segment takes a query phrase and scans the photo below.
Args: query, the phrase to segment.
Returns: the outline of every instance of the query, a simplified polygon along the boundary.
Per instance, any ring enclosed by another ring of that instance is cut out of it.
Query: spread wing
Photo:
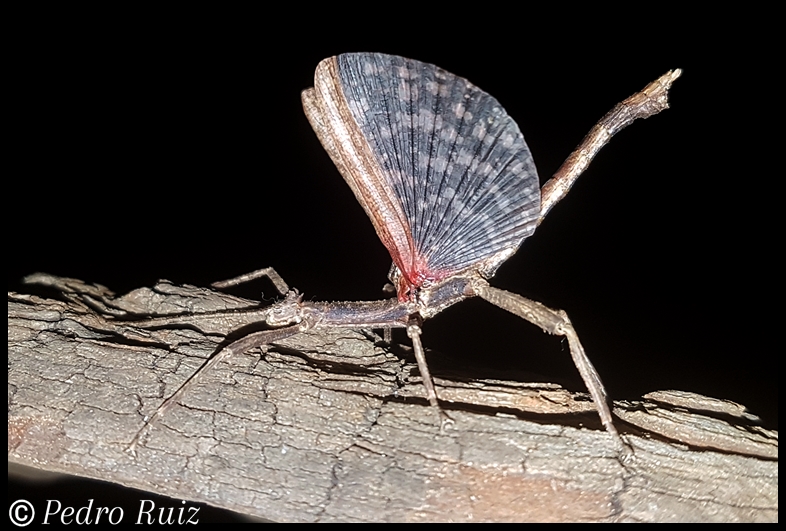
[[[373,223],[376,230],[410,287],[420,287],[426,281],[436,281],[473,268],[487,277],[535,230],[540,208],[540,191],[536,168],[520,130],[496,99],[459,77],[430,64],[385,54],[355,53],[324,59],[316,69],[315,88],[303,93],[304,107],[317,134]]]

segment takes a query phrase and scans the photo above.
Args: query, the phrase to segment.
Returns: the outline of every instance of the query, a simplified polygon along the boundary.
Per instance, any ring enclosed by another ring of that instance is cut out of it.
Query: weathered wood
[[[368,332],[337,330],[309,332],[229,360],[200,378],[199,383],[145,435],[134,457],[125,450],[147,416],[223,344],[227,334],[260,318],[254,302],[204,289],[162,283],[118,298],[104,287],[43,275],[32,279],[61,293],[61,300],[9,292],[8,315],[8,462],[99,479],[282,521],[777,521],[777,434],[763,430],[738,405],[685,393],[653,393],[640,402],[616,404],[619,426],[634,453],[623,460],[599,424],[592,403],[553,384],[528,384],[499,380],[472,380],[462,368],[449,370],[436,353],[429,354],[440,396],[456,423],[440,433],[440,419],[427,402],[407,350],[386,348]],[[176,314],[152,328],[124,318]]]

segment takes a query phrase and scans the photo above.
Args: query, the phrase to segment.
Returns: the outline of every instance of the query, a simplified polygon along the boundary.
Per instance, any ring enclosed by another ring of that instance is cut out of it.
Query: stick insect
[[[319,327],[378,328],[404,328],[411,341],[428,402],[449,422],[441,408],[420,337],[423,322],[462,300],[477,296],[526,320],[549,333],[566,337],[574,362],[590,394],[605,429],[620,447],[622,442],[612,420],[607,394],[566,313],[490,285],[487,281],[536,228],[612,136],[638,118],[646,118],[668,108],[668,90],[681,73],[679,69],[667,73],[615,107],[597,123],[549,181],[541,189],[531,154],[516,123],[495,99],[464,79],[432,65],[396,56],[355,52],[325,59],[316,67],[315,86],[302,92],[303,108],[316,134],[371,221],[394,261],[389,276],[398,296],[383,301],[318,303],[306,301],[271,268],[212,285],[221,289],[260,276],[268,276],[285,299],[264,310],[265,330],[254,332],[230,344],[203,364],[146,422],[130,444],[132,452],[144,431],[185,393],[196,377],[230,356]]]

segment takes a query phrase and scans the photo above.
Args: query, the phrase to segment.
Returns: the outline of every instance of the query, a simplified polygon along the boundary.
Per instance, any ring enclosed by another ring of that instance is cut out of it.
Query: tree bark
[[[428,353],[439,396],[454,423],[441,430],[439,414],[428,405],[408,349],[387,346],[369,331],[317,329],[237,356],[200,375],[181,401],[146,430],[134,455],[126,450],[145,419],[213,354],[259,319],[258,303],[205,289],[164,282],[117,297],[104,287],[39,274],[28,281],[49,287],[53,296],[8,293],[8,462],[108,481],[182,499],[200,502],[278,521],[777,521],[778,493],[777,433],[758,428],[740,405],[687,393],[655,392],[634,403],[614,403],[617,424],[632,453],[623,457],[601,428],[591,401],[552,384],[528,384],[506,380],[473,380],[467,368],[448,366],[437,353]],[[164,325],[130,319],[173,315]]]

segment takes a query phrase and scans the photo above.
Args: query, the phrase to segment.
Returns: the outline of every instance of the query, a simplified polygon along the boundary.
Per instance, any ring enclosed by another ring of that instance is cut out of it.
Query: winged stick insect
[[[312,127],[369,218],[394,261],[389,276],[398,293],[395,299],[367,302],[306,303],[271,267],[213,285],[219,289],[259,276],[268,276],[285,298],[264,311],[267,328],[234,341],[210,359],[158,408],[130,443],[133,451],[143,431],[184,394],[195,377],[229,356],[318,327],[405,328],[410,337],[429,403],[442,413],[420,338],[422,323],[453,304],[477,296],[567,340],[572,357],[608,433],[620,444],[601,379],[587,356],[566,313],[488,284],[500,264],[512,255],[568,190],[611,136],[637,119],[648,117],[668,108],[668,90],[681,71],[670,71],[612,109],[593,128],[556,173],[542,188],[529,150],[518,127],[496,100],[464,79],[435,66],[402,57],[364,52],[331,57],[320,62],[315,72],[315,86],[302,92],[303,107]]]

